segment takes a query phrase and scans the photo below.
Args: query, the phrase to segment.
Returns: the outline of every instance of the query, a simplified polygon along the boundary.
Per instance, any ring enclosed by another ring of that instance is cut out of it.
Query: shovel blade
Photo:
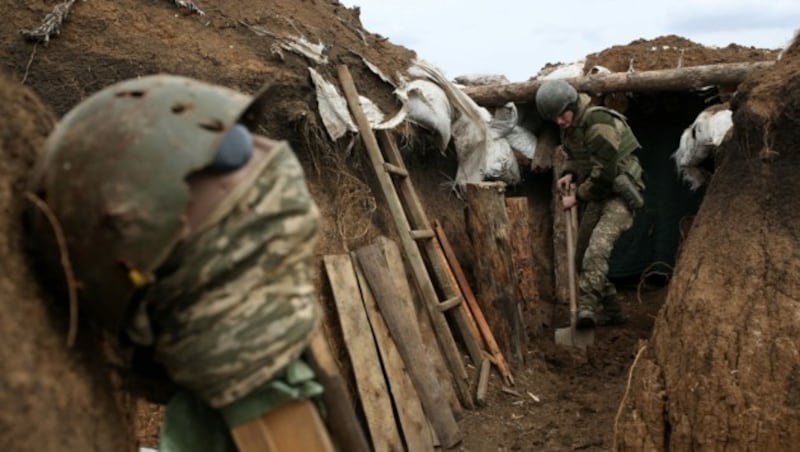
[[[589,346],[594,344],[594,329],[581,329],[579,330],[572,327],[568,327],[564,328],[559,328],[555,330],[555,344],[574,347],[584,350]]]

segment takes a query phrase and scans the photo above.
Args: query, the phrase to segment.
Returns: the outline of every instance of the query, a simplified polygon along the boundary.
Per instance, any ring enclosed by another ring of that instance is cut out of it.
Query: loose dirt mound
[[[290,141],[304,163],[313,194],[323,210],[323,239],[318,253],[344,252],[367,243],[378,234],[392,234],[391,222],[362,151],[349,149],[348,143],[330,144],[321,125],[307,67],[312,66],[329,80],[336,81],[336,65],[348,64],[360,91],[390,113],[398,107],[387,84],[366,68],[362,56],[390,76],[407,68],[415,54],[363,29],[356,9],[347,9],[335,1],[318,0],[228,1],[202,1],[206,16],[185,15],[168,1],[132,0],[113,2],[76,2],[60,36],[45,46],[25,43],[17,31],[36,27],[53,4],[40,2],[26,8],[11,0],[0,0],[7,24],[0,32],[0,53],[6,70],[17,80],[23,80],[60,116],[84,97],[116,81],[160,71],[189,76],[254,93],[267,80],[279,86],[263,125],[267,135]],[[552,345],[552,330],[535,338],[525,367],[516,371],[518,397],[501,392],[498,379],[492,379],[488,407],[464,413],[464,450],[534,449],[569,449],[606,450],[611,448],[616,411],[627,382],[627,370],[641,342],[649,336],[654,319],[664,297],[664,289],[646,288],[639,301],[634,285],[628,288],[624,305],[632,320],[625,326],[599,330],[597,344],[588,359]],[[623,72],[632,65],[637,70],[668,68],[698,64],[773,59],[778,52],[734,46],[710,50],[681,38],[670,36],[608,49],[587,57],[587,67],[598,64]],[[419,153],[407,157],[414,182],[429,213],[434,211],[459,249],[459,257],[471,255],[463,230],[463,203],[440,186],[455,174],[454,157]],[[302,36],[312,43],[325,43],[329,64],[318,65],[277,45],[288,36]],[[0,222],[0,259],[18,248],[19,232]],[[67,416],[62,419],[75,420],[74,430],[100,431],[94,424],[103,407],[86,408],[91,419]],[[20,110],[11,110],[3,117],[19,119],[8,131],[37,123]],[[153,446],[158,423],[153,422],[138,434]],[[0,282],[11,287],[30,276],[10,272]],[[7,173],[18,181],[30,162],[29,156]],[[0,348],[0,357],[12,357],[19,341],[13,339]],[[69,447],[73,450],[124,450],[103,444]],[[27,147],[35,148],[45,131],[40,129]],[[58,342],[62,337],[43,330],[40,335]],[[68,391],[57,392],[52,385],[53,398],[69,397]],[[52,438],[61,442],[70,435],[66,431]],[[24,400],[41,400],[31,395]]]
[[[674,35],[669,35],[648,40],[640,39],[625,45],[615,46],[587,56],[584,68],[586,72],[595,65],[603,66],[614,72],[624,72],[630,70],[642,71],[668,69],[691,66],[714,64],[774,60],[777,56],[780,50],[770,49],[761,49],[731,44],[724,48],[708,47],[695,43],[690,40]]]

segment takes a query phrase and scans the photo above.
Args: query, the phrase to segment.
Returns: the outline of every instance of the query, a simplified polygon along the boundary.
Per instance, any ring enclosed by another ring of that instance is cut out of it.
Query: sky
[[[800,27],[800,0],[551,0],[546,2],[531,0],[339,0],[344,6],[360,6],[362,24],[367,31],[387,37],[391,42],[415,51],[418,57],[436,65],[451,79],[461,75],[486,74],[503,74],[512,81],[524,81],[535,74],[547,63],[569,63],[579,61],[587,55],[617,45],[625,45],[637,39],[649,40],[661,36],[675,34],[702,45],[724,47],[731,43],[760,48],[776,49],[785,47]]]

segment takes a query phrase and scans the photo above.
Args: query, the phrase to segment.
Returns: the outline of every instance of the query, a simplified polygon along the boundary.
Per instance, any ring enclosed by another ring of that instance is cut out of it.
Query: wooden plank
[[[491,356],[494,358],[494,362],[507,384],[514,385],[514,380],[512,374],[497,344],[493,334],[483,314],[452,247],[440,223],[436,220],[434,228],[441,246],[464,297],[466,304],[469,308],[487,347]]]
[[[426,417],[417,392],[406,370],[406,366],[401,356],[385,322],[379,311],[374,297],[367,283],[360,266],[354,265],[364,304],[379,350],[405,442],[406,450],[411,451],[430,451],[434,448]],[[390,274],[385,277],[397,278],[397,275]],[[351,252],[351,256],[355,262],[355,255]]]
[[[322,258],[331,285],[343,335],[352,366],[361,403],[366,419],[368,430],[372,439],[373,451],[402,451],[402,444],[393,414],[392,405],[367,315],[363,305],[355,271],[349,255],[329,255]]]
[[[334,452],[335,450],[316,408],[310,400],[289,402],[257,418],[236,426],[231,432],[238,450],[242,452],[266,452],[299,451]]]
[[[410,301],[401,298],[390,277],[388,265],[379,245],[375,244],[357,249],[356,256],[374,297],[407,367],[410,376],[419,395],[423,408],[443,446],[449,448],[460,442],[462,438],[457,424],[444,396],[441,386],[428,361],[419,331],[406,315],[407,310],[398,306],[410,306]]]
[[[453,376],[448,370],[444,360],[426,309],[419,300],[415,298],[410,286],[409,281],[400,250],[397,244],[385,236],[376,239],[384,254],[391,274],[395,276],[394,282],[399,295],[404,299],[413,301],[412,306],[407,307],[403,304],[402,308],[407,309],[403,316],[410,319],[416,318],[426,350],[426,354],[429,358],[439,381],[443,383],[442,386],[447,395],[452,410],[457,419],[463,411],[453,384],[445,384],[452,381]],[[439,445],[437,439],[434,445]]]
[[[338,69],[339,78],[350,110],[354,117],[377,178],[384,194],[410,265],[415,280],[424,300],[438,340],[454,381],[459,398],[466,407],[474,406],[469,388],[469,382],[462,358],[443,313],[435,308],[439,301],[433,284],[425,266],[419,247],[408,231],[420,227],[411,228],[402,204],[390,175],[383,170],[384,159],[372,129],[360,105],[359,96],[347,66],[342,64]],[[402,186],[409,190],[411,186],[409,178],[404,178]],[[388,162],[400,166],[395,160]]]
[[[356,452],[370,452],[369,445],[362,427],[357,418],[353,401],[346,387],[345,383],[327,342],[323,328],[319,328],[312,338],[309,347],[309,353],[310,363],[315,370],[316,377],[325,389],[322,396],[328,416],[324,417],[332,439],[339,449]]]

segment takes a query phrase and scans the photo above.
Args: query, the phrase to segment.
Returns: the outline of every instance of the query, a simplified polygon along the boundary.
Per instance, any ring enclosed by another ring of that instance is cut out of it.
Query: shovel
[[[570,318],[570,326],[556,329],[555,334],[555,340],[556,344],[570,346],[585,350],[587,346],[594,344],[594,329],[576,329],[577,305],[577,298],[575,262],[575,240],[577,233],[577,206],[573,206],[565,212],[566,237],[567,245],[567,259],[569,286]],[[571,185],[569,191],[570,195],[574,194],[574,185]]]

